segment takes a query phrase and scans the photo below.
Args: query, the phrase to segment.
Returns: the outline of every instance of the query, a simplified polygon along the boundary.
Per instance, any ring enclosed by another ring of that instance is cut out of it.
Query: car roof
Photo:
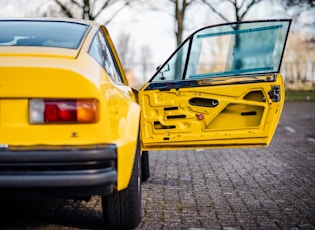
[[[100,24],[94,21],[82,19],[69,18],[51,17],[41,17],[31,18],[33,17],[27,18],[20,18],[16,17],[18,18],[1,18],[0,21],[45,21],[68,22],[72,22],[79,23],[92,26],[99,26]]]

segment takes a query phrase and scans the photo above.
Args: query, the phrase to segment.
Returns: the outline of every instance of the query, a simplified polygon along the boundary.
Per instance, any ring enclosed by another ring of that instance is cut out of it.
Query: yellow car
[[[4,196],[23,195],[58,195],[71,198],[85,198],[94,195],[102,196],[103,216],[107,226],[117,228],[135,228],[141,221],[141,182],[149,177],[148,151],[155,149],[172,149],[268,146],[276,128],[284,102],[284,84],[279,71],[291,20],[286,19],[230,23],[202,28],[189,36],[164,64],[157,68],[157,73],[138,92],[129,86],[112,41],[105,27],[94,22],[69,19],[0,19],[0,194]]]

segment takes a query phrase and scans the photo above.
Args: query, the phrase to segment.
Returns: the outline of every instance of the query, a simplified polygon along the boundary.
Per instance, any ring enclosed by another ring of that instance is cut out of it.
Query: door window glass
[[[167,64],[161,67],[158,72],[156,78],[156,80],[164,80],[168,81],[175,80],[181,80],[183,76],[183,73],[186,60],[187,56],[188,47],[189,43],[187,42],[180,48],[179,48],[167,63]]]
[[[276,73],[279,72],[284,49],[291,20],[272,20],[268,21],[256,21],[231,23],[208,27],[199,30],[192,34],[158,71],[151,80],[153,82],[169,80],[170,81],[174,80],[222,77],[229,76],[248,76],[260,74]]]

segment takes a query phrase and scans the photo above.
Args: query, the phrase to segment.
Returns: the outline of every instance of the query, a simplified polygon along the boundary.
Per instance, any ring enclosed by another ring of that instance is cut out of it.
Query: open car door
[[[139,93],[139,103],[142,109],[141,120],[141,132],[142,146],[143,150],[160,149],[203,148],[268,146],[271,141],[280,117],[284,101],[284,85],[282,77],[279,72],[291,22],[290,18],[282,20],[272,20],[241,22],[224,24],[202,28],[189,36],[164,64],[159,67],[156,74],[142,88]]]

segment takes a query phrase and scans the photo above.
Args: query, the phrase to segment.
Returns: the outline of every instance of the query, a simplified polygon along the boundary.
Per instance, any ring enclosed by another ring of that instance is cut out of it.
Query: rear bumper
[[[0,193],[20,193],[29,192],[38,195],[42,194],[70,196],[79,196],[106,195],[112,192],[113,187],[117,182],[117,171],[116,166],[117,156],[116,145],[97,145],[80,147],[66,146],[59,147],[55,149],[44,147],[26,148],[28,149],[18,147],[0,150]]]

